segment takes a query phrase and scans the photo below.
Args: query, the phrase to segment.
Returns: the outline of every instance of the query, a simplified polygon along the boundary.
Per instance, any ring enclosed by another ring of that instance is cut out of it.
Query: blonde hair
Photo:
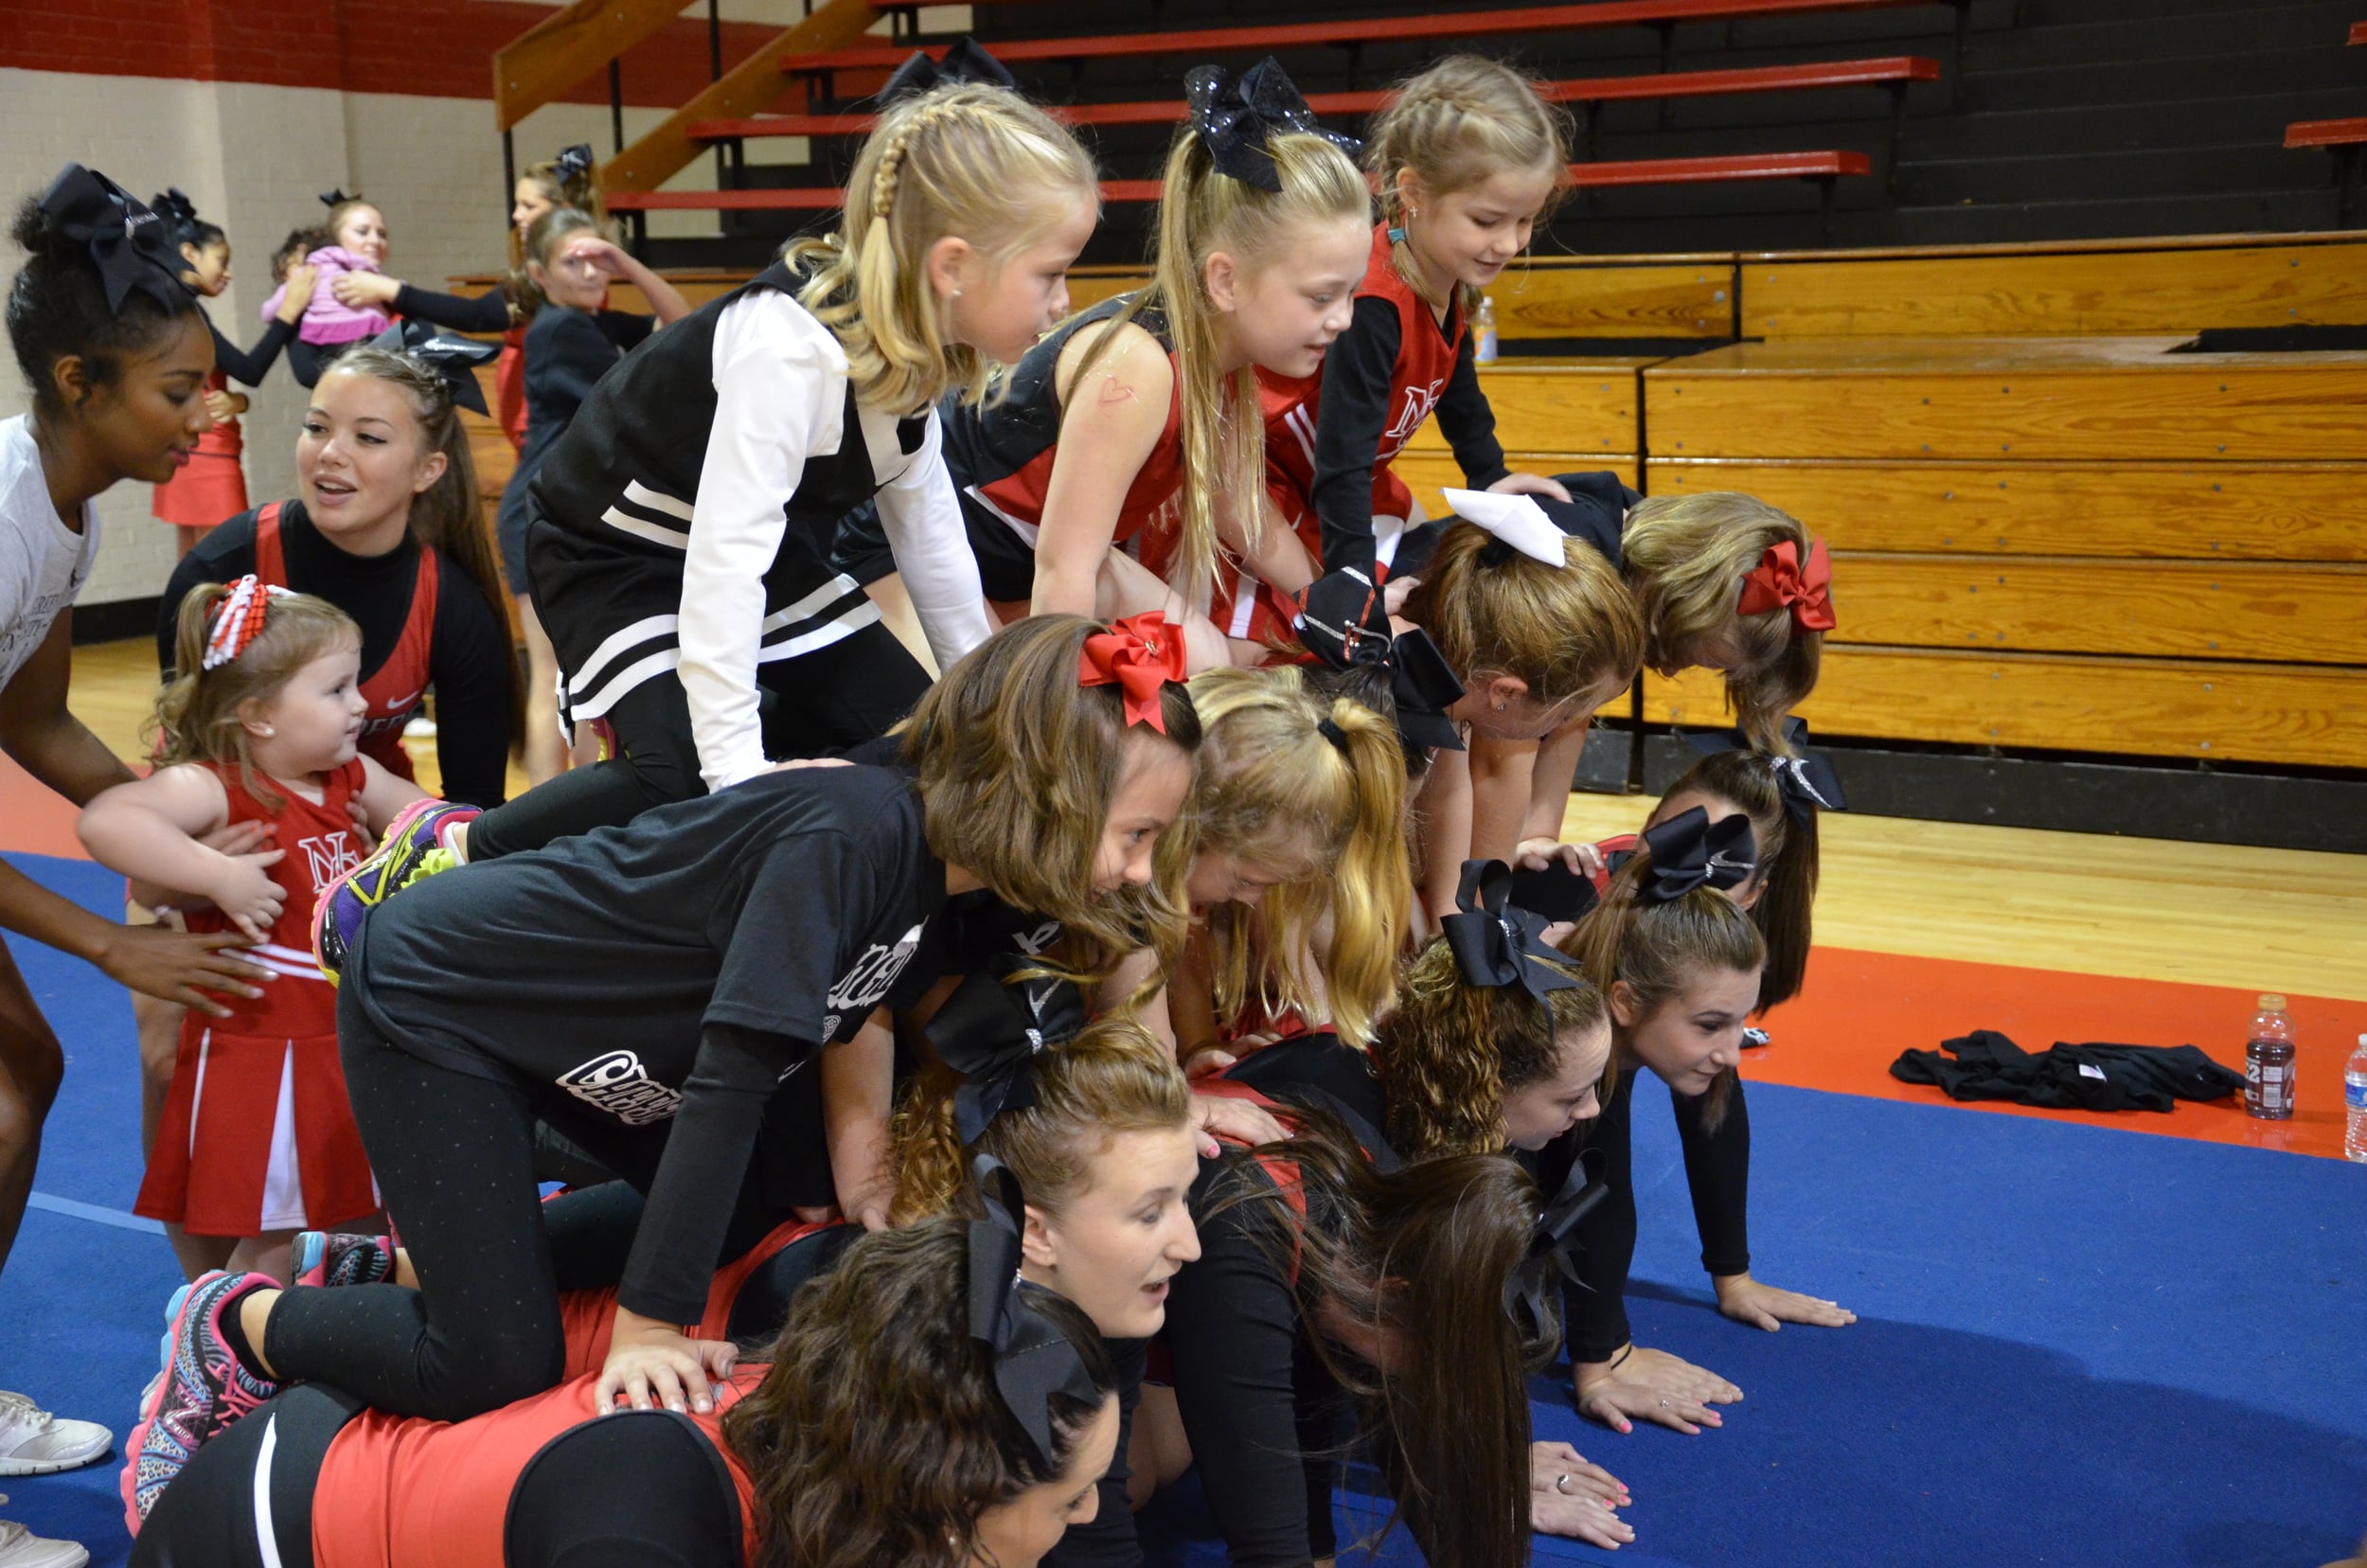
[[[953,1210],[963,1194],[968,1154],[981,1152],[999,1158],[1017,1177],[1030,1205],[1056,1216],[1089,1185],[1092,1164],[1120,1132],[1179,1131],[1191,1124],[1190,1092],[1172,1054],[1131,1020],[1112,1018],[1090,1025],[1070,1041],[1039,1050],[1022,1071],[1034,1098],[993,1117],[972,1150],[963,1149],[955,1117],[954,1095],[960,1076],[934,1064],[915,1077],[897,1113],[893,1148],[897,1183],[895,1212],[899,1224]]]
[[[1395,965],[1411,925],[1412,889],[1401,820],[1406,770],[1391,723],[1355,701],[1315,695],[1295,666],[1260,669],[1222,668],[1195,676],[1188,686],[1205,735],[1196,813],[1198,849],[1298,868],[1295,876],[1272,889],[1256,909],[1227,903],[1211,914],[1212,972],[1219,1019],[1232,1022],[1254,1001],[1267,1009],[1308,1007],[1313,990],[1300,968],[1327,915],[1331,931],[1317,964],[1335,1032],[1349,1045],[1366,1045],[1393,995]]]
[[[917,770],[931,854],[974,872],[1006,904],[1064,923],[1065,957],[1083,973],[1095,972],[1139,947],[1180,949],[1185,918],[1183,880],[1187,862],[1165,841],[1190,837],[1186,822],[1162,834],[1153,886],[1098,898],[1091,886],[1101,835],[1137,735],[1159,739],[1148,728],[1128,725],[1118,685],[1079,687],[1078,666],[1086,638],[1103,628],[1084,616],[1030,616],[997,633],[956,663],[926,692],[900,732],[903,758]],[[1190,754],[1201,743],[1201,728],[1185,688],[1169,683],[1160,694],[1165,740]]]
[[[1466,978],[1449,943],[1442,936],[1426,945],[1407,966],[1399,981],[1397,1007],[1381,1024],[1371,1056],[1384,1096],[1386,1133],[1392,1148],[1405,1158],[1503,1152],[1508,1141],[1503,1107],[1505,1096],[1552,1078],[1559,1065],[1565,1038],[1601,1027],[1608,1015],[1603,994],[1572,966],[1537,960],[1575,985],[1536,998],[1522,986],[1475,986]]]
[[[1748,494],[1713,491],[1641,500],[1628,513],[1622,540],[1623,569],[1644,610],[1648,661],[1657,668],[1677,668],[1689,662],[1700,643],[1730,636],[1741,662],[1723,675],[1729,702],[1753,745],[1770,752],[1783,751],[1782,719],[1814,688],[1821,660],[1822,632],[1796,629],[1788,605],[1746,616],[1737,613],[1743,580],[1770,546],[1789,541],[1805,562],[1814,541],[1805,525]]]
[[[1173,586],[1188,603],[1201,603],[1213,577],[1217,547],[1216,496],[1260,497],[1264,491],[1264,426],[1255,365],[1243,365],[1227,383],[1217,366],[1218,313],[1206,292],[1205,264],[1219,251],[1230,255],[1243,272],[1255,271],[1280,254],[1297,225],[1344,218],[1369,222],[1371,194],[1348,154],[1324,136],[1300,132],[1272,135],[1267,144],[1281,188],[1272,193],[1218,171],[1198,134],[1187,125],[1177,136],[1166,160],[1155,242],[1152,285],[1136,295],[1120,321],[1150,308],[1163,312],[1175,363],[1184,473]],[[1253,505],[1237,524],[1251,542],[1256,540],[1260,515]],[[1104,331],[1071,383],[1077,385],[1113,330]]]
[[[1593,546],[1573,537],[1564,540],[1565,564],[1557,569],[1502,543],[1475,526],[1459,520],[1450,523],[1405,608],[1406,616],[1428,632],[1450,668],[1468,686],[1491,675],[1506,675],[1526,683],[1531,699],[1545,706],[1557,705],[1611,682],[1628,685],[1645,661],[1646,639],[1637,603],[1619,573]]]
[[[1536,80],[1496,61],[1469,54],[1445,57],[1403,84],[1372,122],[1365,151],[1366,169],[1375,176],[1384,224],[1402,235],[1409,220],[1398,186],[1400,172],[1411,171],[1432,201],[1480,184],[1501,172],[1529,170],[1550,165],[1555,176],[1552,191],[1536,220],[1544,222],[1569,187],[1567,113],[1542,99]],[[1427,285],[1402,238],[1392,243],[1392,259],[1401,278],[1428,298]],[[1478,290],[1460,290],[1465,307],[1477,306]]]
[[[238,766],[241,785],[258,799],[276,808],[282,798],[258,777],[241,710],[249,703],[268,704],[310,663],[346,647],[360,648],[360,627],[346,612],[325,599],[303,594],[265,592],[262,630],[235,659],[210,669],[203,666],[215,613],[233,592],[234,584],[202,583],[188,590],[177,611],[174,678],[157,697],[151,719],[159,767],[197,762]]]
[[[973,347],[947,342],[948,313],[931,287],[924,261],[931,247],[948,236],[963,238],[997,267],[1045,233],[1065,196],[1099,205],[1096,169],[1073,134],[1016,93],[985,84],[952,84],[900,100],[884,113],[855,162],[840,231],[825,239],[794,241],[783,254],[794,263],[812,265],[796,296],[839,339],[859,398],[872,407],[907,416],[931,407],[956,384],[971,403],[985,396],[990,362]]]

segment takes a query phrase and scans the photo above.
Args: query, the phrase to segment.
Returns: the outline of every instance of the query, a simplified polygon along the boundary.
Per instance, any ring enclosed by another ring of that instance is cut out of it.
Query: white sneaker
[[[98,1461],[108,1453],[114,1438],[108,1429],[95,1422],[57,1418],[23,1395],[0,1391],[0,1475],[37,1475],[76,1469]],[[0,1550],[0,1568],[14,1568],[14,1562]]]
[[[0,1519],[0,1568],[84,1568],[89,1561],[89,1552],[78,1542],[37,1537],[20,1523]],[[6,1495],[0,1495],[0,1505],[7,1502]]]

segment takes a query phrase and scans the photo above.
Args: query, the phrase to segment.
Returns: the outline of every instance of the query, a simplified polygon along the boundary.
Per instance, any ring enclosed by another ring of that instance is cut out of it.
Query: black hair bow
[[[1276,61],[1271,55],[1235,77],[1217,64],[1193,67],[1184,80],[1190,124],[1208,151],[1217,171],[1265,191],[1279,193],[1282,184],[1267,143],[1276,134],[1303,134],[1322,136],[1354,157],[1362,147],[1355,138],[1327,132],[1318,123],[1304,98]]]
[[[177,187],[169,187],[153,198],[150,205],[166,225],[169,240],[186,237],[196,228],[199,219],[192,200]]]
[[[965,1148],[974,1144],[996,1115],[1006,1110],[1023,1110],[1036,1102],[1026,1070],[1036,1052],[1072,1039],[1086,1025],[1085,1000],[1076,984],[1041,973],[1018,980],[1010,976],[1040,967],[1035,959],[1006,953],[991,959],[986,969],[971,973],[947,999],[926,1026],[927,1040],[946,1065],[966,1076],[955,1096],[956,1126]]]
[[[1474,859],[1464,862],[1457,896],[1458,914],[1446,916],[1438,922],[1466,980],[1474,986],[1490,988],[1522,985],[1540,1003],[1551,991],[1575,988],[1578,983],[1557,968],[1563,958],[1540,939],[1546,920],[1508,903],[1513,873],[1504,862]]]
[[[1462,750],[1465,746],[1447,712],[1467,691],[1425,631],[1417,628],[1393,637],[1380,590],[1361,568],[1349,567],[1322,576],[1306,590],[1295,624],[1303,645],[1326,667],[1343,670],[1361,667],[1388,672],[1400,742],[1409,754],[1418,748]]]
[[[1746,883],[1755,869],[1755,846],[1748,816],[1738,812],[1711,824],[1705,808],[1696,807],[1643,832],[1642,839],[1650,855],[1650,877],[1638,891],[1645,902],[1670,902],[1704,885],[1721,891]]]
[[[563,185],[587,175],[594,166],[595,154],[590,143],[577,143],[563,148],[553,160],[553,170]]]
[[[119,313],[126,299],[134,292],[145,294],[171,314],[187,308],[192,296],[179,276],[186,264],[167,232],[166,221],[110,178],[72,162],[58,174],[41,199],[40,208],[70,241],[83,245],[99,275],[111,315]]]
[[[1604,1149],[1593,1148],[1580,1151],[1557,1196],[1543,1206],[1533,1229],[1526,1256],[1506,1280],[1503,1296],[1505,1312],[1529,1335],[1539,1334],[1552,1317],[1551,1291],[1557,1277],[1583,1286],[1572,1256],[1576,1250],[1575,1232],[1580,1221],[1609,1196],[1602,1179],[1608,1162]]]
[[[501,346],[446,332],[418,318],[407,318],[393,325],[370,342],[370,347],[410,355],[440,374],[454,403],[483,416],[489,409],[473,370],[499,358]]]
[[[1015,1175],[992,1156],[979,1155],[971,1164],[972,1176],[984,1203],[986,1218],[970,1222],[968,1239],[970,1330],[989,1349],[997,1390],[1048,1471],[1056,1466],[1049,1399],[1061,1394],[1092,1406],[1099,1395],[1077,1349],[1064,1333],[1030,1305],[1020,1274],[1023,1197]]]
[[[1774,775],[1787,814],[1796,822],[1806,820],[1815,811],[1846,811],[1845,794],[1828,756],[1809,749],[1807,724],[1796,716],[1787,716],[1783,723],[1784,754],[1763,756]],[[1687,742],[1707,756],[1732,750],[1756,751],[1738,725],[1731,731],[1688,732]]]
[[[926,52],[917,49],[894,72],[877,98],[883,106],[948,85],[977,84],[1017,90],[1014,75],[971,37],[966,35],[947,49],[941,59],[933,60]]]
[[[317,198],[324,206],[333,210],[340,205],[360,199],[356,196],[346,192],[340,187],[332,187],[331,189],[319,193]]]
[[[1620,562],[1622,530],[1627,513],[1643,496],[1608,471],[1556,475],[1572,498],[1566,502],[1543,495],[1449,490],[1446,498],[1457,515],[1492,535],[1478,558],[1484,565],[1500,565],[1518,552],[1556,567],[1566,562],[1560,538],[1575,538],[1590,545],[1615,566]]]

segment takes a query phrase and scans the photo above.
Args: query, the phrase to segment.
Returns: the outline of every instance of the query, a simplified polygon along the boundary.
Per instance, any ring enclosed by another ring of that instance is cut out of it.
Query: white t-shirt
[[[0,689],[9,684],[49,633],[59,615],[73,603],[92,570],[99,540],[98,514],[92,502],[83,503],[80,532],[68,528],[58,515],[48,491],[29,414],[0,420]]]

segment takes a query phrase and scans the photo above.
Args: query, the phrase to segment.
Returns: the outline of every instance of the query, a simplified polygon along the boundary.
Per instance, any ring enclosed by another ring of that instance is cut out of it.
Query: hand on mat
[[[1524,494],[1543,496],[1567,504],[1572,499],[1566,488],[1552,477],[1515,472],[1486,488],[1490,492],[1504,494]]]
[[[1603,870],[1605,863],[1600,849],[1593,844],[1565,844],[1550,838],[1522,839],[1517,846],[1515,870],[1543,871],[1558,863],[1573,874],[1593,878]]]
[[[242,960],[236,953],[248,942],[245,936],[230,932],[192,935],[159,925],[118,928],[94,961],[110,978],[131,989],[166,1001],[187,1006],[212,1017],[227,1017],[230,1010],[205,993],[216,992],[251,999],[263,995],[257,983],[273,979],[272,971]]]
[[[1722,1426],[1722,1418],[1707,1405],[1738,1402],[1743,1398],[1739,1388],[1714,1373],[1667,1353],[1633,1346],[1607,1363],[1581,1363],[1576,1369],[1576,1401],[1579,1412],[1624,1434],[1631,1433],[1633,1419],[1652,1421],[1689,1434],[1698,1434],[1701,1426]]]
[[[241,930],[251,942],[266,942],[285,902],[285,891],[270,876],[267,868],[283,859],[286,851],[277,848],[224,858],[205,892],[219,910]]]
[[[1770,1331],[1775,1331],[1786,1322],[1840,1327],[1856,1322],[1856,1315],[1834,1302],[1758,1283],[1747,1274],[1713,1277],[1720,1311],[1730,1319]]]
[[[709,1412],[713,1409],[712,1381],[728,1377],[736,1360],[738,1347],[728,1341],[693,1340],[675,1327],[620,1308],[616,1311],[610,1350],[593,1392],[593,1410],[603,1414],[614,1409],[620,1394],[633,1410],[666,1408],[682,1414]]]
[[[1635,1539],[1633,1529],[1613,1511],[1630,1501],[1625,1487],[1600,1467],[1587,1462],[1566,1442],[1536,1442],[1531,1445],[1532,1530],[1582,1540],[1610,1551]]]
[[[1219,1151],[1215,1133],[1238,1140],[1253,1147],[1287,1140],[1291,1135],[1282,1124],[1263,1109],[1248,1101],[1225,1096],[1195,1095],[1192,1098],[1193,1115],[1200,1136],[1200,1152],[1205,1157],[1213,1157]]]

